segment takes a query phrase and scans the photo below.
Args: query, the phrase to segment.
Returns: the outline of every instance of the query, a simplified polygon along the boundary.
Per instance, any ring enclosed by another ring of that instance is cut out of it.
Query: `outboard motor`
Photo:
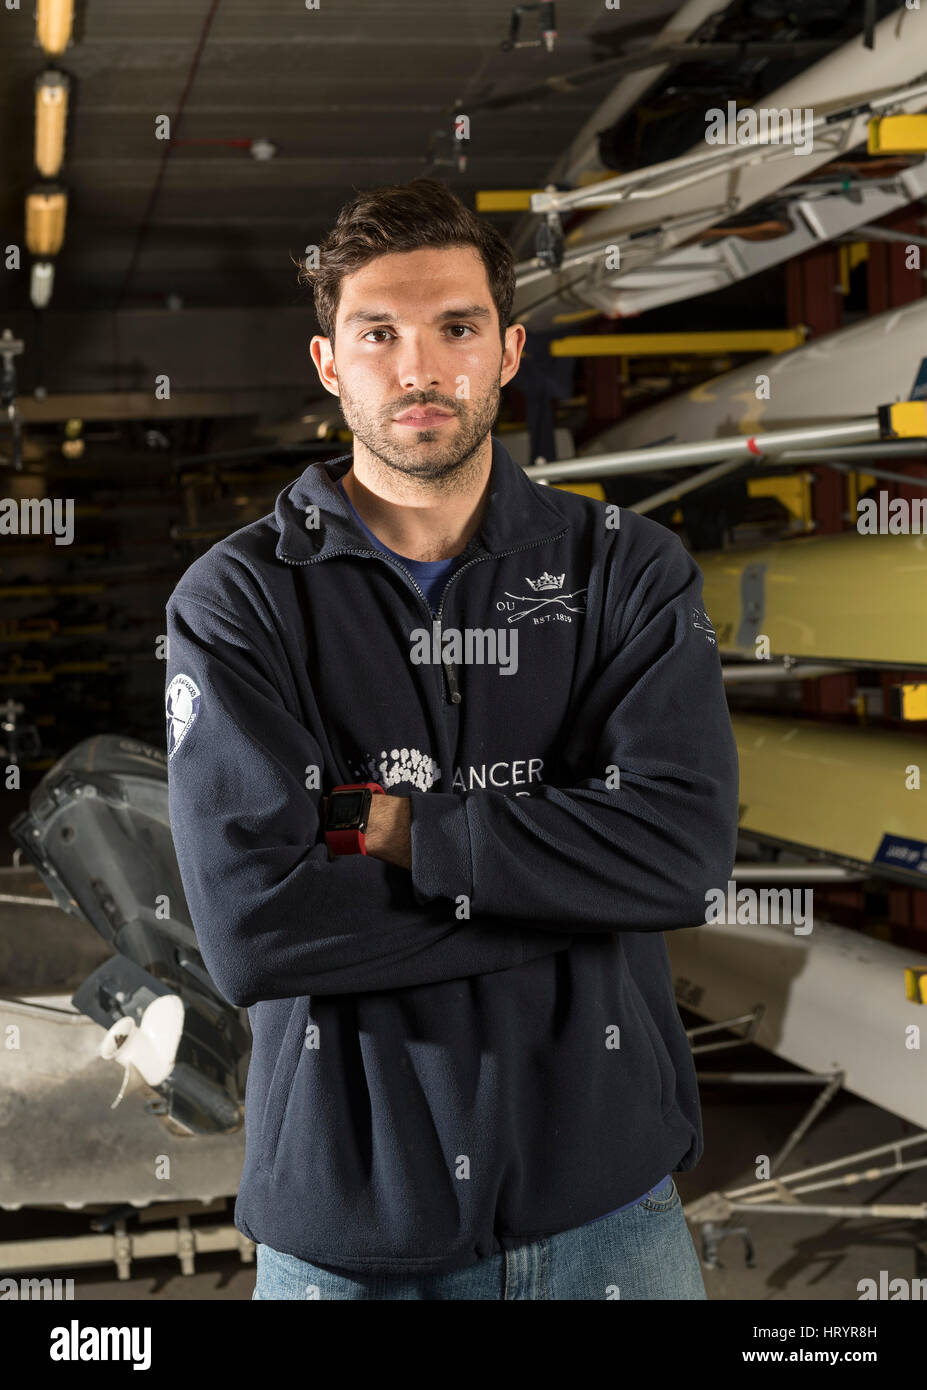
[[[201,957],[182,886],[169,824],[166,754],[151,746],[119,735],[96,735],[81,742],[47,772],[30,798],[30,809],[16,817],[9,828],[12,836],[45,882],[61,909],[90,923],[115,953],[89,976],[72,997],[73,1005],[107,1030],[101,1054],[136,1066],[147,1083],[164,1098],[163,1113],[173,1130],[189,1134],[232,1132],[242,1126],[244,1085],[250,1040],[246,1014],[229,1005],[218,992]]]

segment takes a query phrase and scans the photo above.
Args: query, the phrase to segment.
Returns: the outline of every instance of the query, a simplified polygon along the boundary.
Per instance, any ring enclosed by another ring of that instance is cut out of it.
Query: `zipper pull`
[[[458,684],[455,668],[452,662],[442,656],[442,662],[449,694],[449,702],[456,705],[460,703],[462,698]]]

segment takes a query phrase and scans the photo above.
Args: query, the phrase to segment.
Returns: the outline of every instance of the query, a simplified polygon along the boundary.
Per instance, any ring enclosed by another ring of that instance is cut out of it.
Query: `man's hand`
[[[409,797],[388,795],[372,796],[367,829],[364,834],[367,854],[406,869],[411,869],[411,810]]]
[[[376,794],[371,797],[371,806],[365,838],[365,846],[368,855],[411,870],[410,802],[408,797]],[[327,805],[327,797],[322,797],[321,818],[324,824]]]

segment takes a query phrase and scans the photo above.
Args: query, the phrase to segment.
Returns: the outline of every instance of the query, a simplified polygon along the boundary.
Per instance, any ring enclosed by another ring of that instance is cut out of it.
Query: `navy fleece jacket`
[[[532,482],[493,437],[490,495],[482,523],[445,586],[437,617],[402,563],[371,545],[336,484],[352,457],[312,465],[278,497],[274,512],[219,542],[190,566],[168,601],[167,739],[171,826],[185,892],[205,962],[224,997],[249,1011],[254,1041],[245,1101],[246,1155],[234,1218],[246,1236],[283,1252],[342,1269],[423,1272],[455,1269],[514,1245],[581,1225],[634,1199],[667,1172],[692,1169],[702,1153],[702,1132],[694,1066],[674,998],[663,932],[704,921],[706,891],[728,881],[737,838],[737,758],[713,632],[702,606],[700,570],[673,533],[646,518]],[[368,779],[411,799],[412,872],[365,855],[329,860],[319,822],[320,800],[335,784]]]

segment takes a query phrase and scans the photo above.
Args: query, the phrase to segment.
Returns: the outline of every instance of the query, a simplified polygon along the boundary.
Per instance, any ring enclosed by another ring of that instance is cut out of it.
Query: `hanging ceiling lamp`
[[[26,196],[26,241],[28,249],[33,255],[43,257],[55,255],[63,244],[67,206],[67,196],[63,189],[53,186],[33,189]]]
[[[57,56],[63,53],[71,38],[73,23],[73,0],[37,0],[36,15],[36,36],[39,43],[48,56]]]
[[[35,162],[37,170],[44,177],[53,179],[59,172],[63,161],[68,107],[69,80],[63,73],[48,70],[35,80]]]
[[[54,264],[50,261],[34,261],[31,268],[30,285],[30,298],[33,305],[36,309],[41,309],[46,307],[50,301],[54,282]]]

